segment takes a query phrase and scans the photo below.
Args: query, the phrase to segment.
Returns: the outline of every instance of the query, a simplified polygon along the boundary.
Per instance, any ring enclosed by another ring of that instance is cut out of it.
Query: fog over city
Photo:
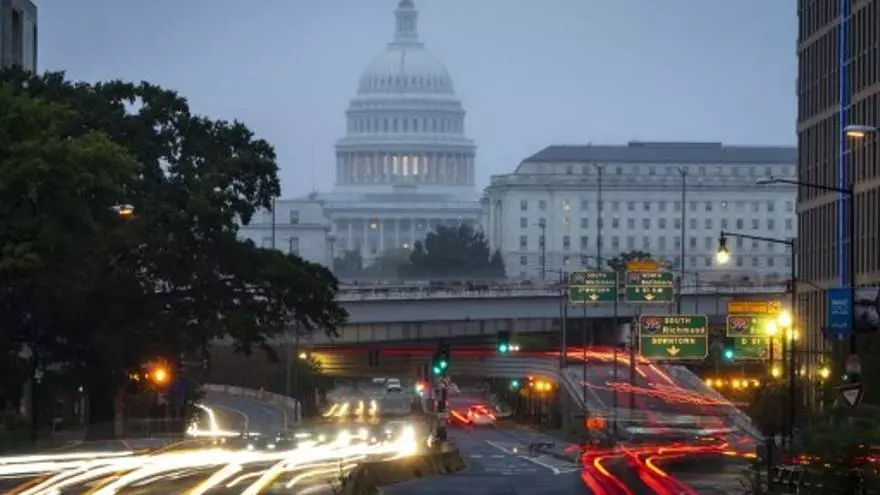
[[[478,189],[486,185],[489,175],[511,172],[521,160],[550,144],[622,144],[634,139],[648,141],[710,141],[738,144],[789,145],[795,143],[796,4],[792,1],[742,0],[734,2],[627,0],[606,1],[594,0],[419,0],[419,35],[428,50],[447,66],[467,115],[465,133],[478,144],[475,172]],[[40,65],[47,70],[65,70],[73,80],[148,80],[181,92],[196,110],[215,118],[240,119],[277,148],[284,197],[331,188],[335,175],[334,142],[345,134],[345,108],[356,92],[358,75],[393,36],[395,0],[266,0],[251,3],[231,0],[152,0],[148,2],[124,2],[116,0],[44,0],[40,2]]]

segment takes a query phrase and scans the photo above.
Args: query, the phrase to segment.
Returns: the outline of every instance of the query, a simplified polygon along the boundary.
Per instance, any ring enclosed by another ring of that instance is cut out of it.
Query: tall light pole
[[[790,334],[784,335],[783,342],[789,349],[789,384],[788,430],[789,446],[791,450],[793,443],[793,434],[796,417],[796,352],[795,347],[796,343],[794,323],[797,319],[797,274],[796,270],[797,252],[795,248],[795,238],[785,239],[773,238],[721,231],[720,234],[717,255],[717,261],[722,264],[729,262],[729,250],[727,246],[727,237],[739,238],[786,245],[790,248],[790,278],[791,282],[790,301],[791,309],[784,326],[790,327]],[[771,367],[772,365],[773,341],[771,338],[770,343]],[[785,360],[785,350],[782,355]]]
[[[682,167],[676,167],[681,177],[681,225],[680,234],[681,240],[680,247],[679,278],[679,287],[677,301],[677,313],[681,315],[682,309],[682,302],[683,298],[682,291],[684,284],[685,270],[686,242],[686,222],[687,218],[686,209],[687,187],[687,169]]]
[[[541,279],[542,283],[546,283],[546,246],[547,242],[546,235],[546,221],[542,219],[538,224],[538,225],[541,230],[540,244],[541,254]]]
[[[603,195],[603,186],[604,166],[596,164],[593,164],[597,171],[598,180],[597,181],[597,234],[596,247],[597,269],[602,270],[603,256],[603,211],[604,206]]]
[[[272,206],[271,229],[271,245],[272,249],[276,249],[276,199],[277,198],[273,197],[272,202]]]
[[[841,211],[844,211],[845,204],[848,216],[847,262],[840,278],[842,288],[849,287],[851,294],[850,299],[854,300],[856,270],[855,263],[857,252],[857,245],[855,237],[855,217],[856,213],[854,191],[854,174],[850,172],[849,177],[848,187],[834,187],[788,179],[778,178],[772,176],[766,179],[759,180],[755,183],[759,185],[780,184],[790,184],[808,188],[831,192],[836,192],[840,194]],[[870,127],[866,126],[847,126],[844,130],[844,136],[849,136],[854,138],[863,137]],[[849,357],[857,357],[857,344],[855,332],[851,329],[849,339],[848,351]],[[848,199],[843,201],[844,196]]]

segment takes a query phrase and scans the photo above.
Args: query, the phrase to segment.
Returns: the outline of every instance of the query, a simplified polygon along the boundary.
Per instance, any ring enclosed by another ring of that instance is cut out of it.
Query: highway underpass
[[[613,351],[603,348],[592,348],[587,351],[586,367],[582,358],[583,350],[572,349],[563,368],[557,352],[499,355],[492,349],[453,349],[449,371],[452,378],[500,378],[519,379],[530,376],[555,383],[568,400],[561,402],[570,405],[564,415],[569,418],[578,417],[586,410],[590,416],[616,417],[625,416],[630,421],[637,419],[662,427],[678,421],[680,417],[691,418],[691,423],[717,427],[722,424],[752,436],[760,436],[746,416],[684,366],[661,364],[638,358],[634,375],[630,377],[628,356],[619,355],[616,370],[613,361]],[[433,353],[433,349],[384,349],[377,366],[370,366],[367,349],[318,349],[313,354],[327,375],[340,377],[400,376],[416,379],[425,376],[426,366]]]

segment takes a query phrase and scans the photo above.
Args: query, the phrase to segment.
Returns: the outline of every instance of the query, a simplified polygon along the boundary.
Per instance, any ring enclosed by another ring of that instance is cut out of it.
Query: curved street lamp
[[[860,139],[865,137],[869,134],[874,134],[880,132],[880,128],[873,126],[861,124],[852,124],[844,127],[844,133],[847,137],[856,139]]]
[[[730,257],[729,250],[727,246],[727,239],[725,235],[721,234],[718,240],[719,245],[716,254],[716,259],[719,264],[725,264],[729,262]]]
[[[133,215],[135,209],[133,205],[129,204],[118,204],[111,207],[114,212],[121,217],[129,217]]]

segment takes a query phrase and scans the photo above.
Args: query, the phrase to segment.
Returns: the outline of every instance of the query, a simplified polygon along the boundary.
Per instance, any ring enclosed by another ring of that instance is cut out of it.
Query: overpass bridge
[[[615,328],[613,304],[605,304],[566,306],[561,285],[472,288],[434,288],[423,286],[348,288],[338,293],[337,300],[349,312],[349,320],[339,331],[340,337],[332,342],[339,344],[436,340],[440,338],[476,338],[495,335],[502,329],[517,334],[559,333],[562,327],[562,314],[569,321],[589,320],[594,326],[593,333],[607,332]],[[734,299],[777,299],[785,293],[784,286],[761,286],[757,287],[685,287],[682,291],[682,312],[689,314],[707,314],[713,322],[723,322],[728,302]],[[618,305],[619,322],[629,321],[638,314],[662,314],[674,312],[674,306],[665,304],[636,305],[621,301]],[[332,343],[324,334],[316,334],[310,340],[311,345]]]

